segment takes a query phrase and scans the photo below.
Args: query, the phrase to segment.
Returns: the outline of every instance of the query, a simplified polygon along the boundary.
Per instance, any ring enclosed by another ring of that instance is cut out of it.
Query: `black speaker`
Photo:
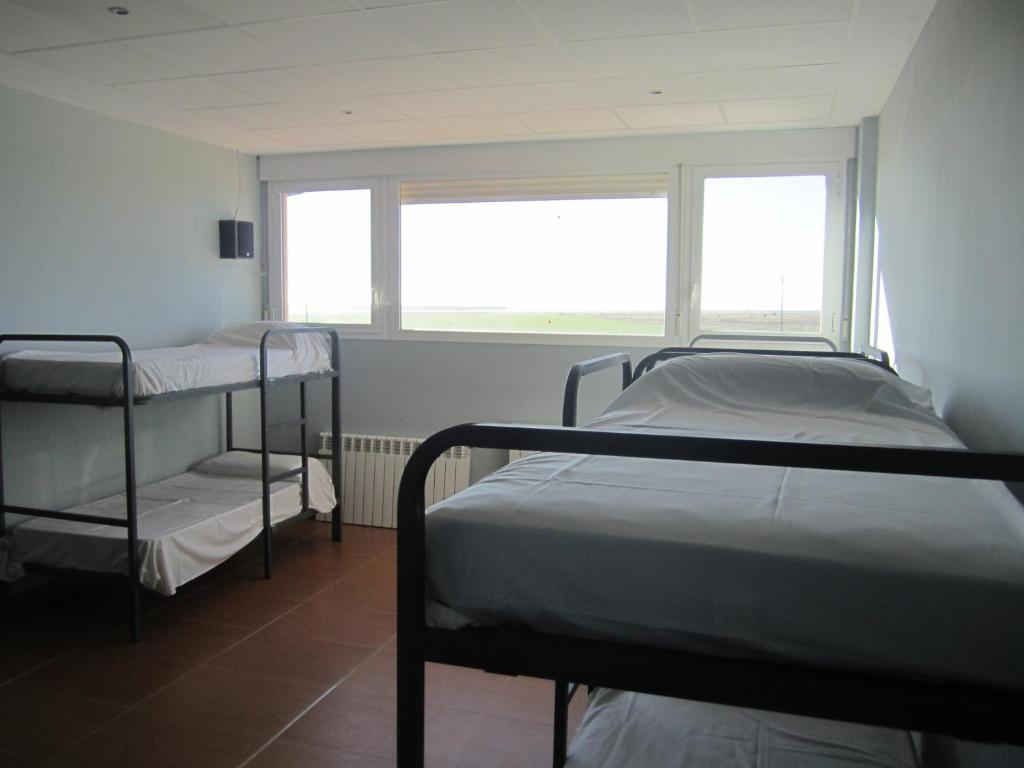
[[[252,222],[235,220],[219,220],[220,244],[220,258],[254,258],[254,226]]]

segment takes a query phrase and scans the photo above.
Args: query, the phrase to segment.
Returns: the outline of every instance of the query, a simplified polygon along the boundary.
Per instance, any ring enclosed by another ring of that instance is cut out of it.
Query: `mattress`
[[[443,628],[514,623],[553,633],[743,658],[765,658],[929,678],[962,680],[1020,689],[1024,684],[1024,510],[1000,482],[544,453],[522,458],[427,511],[427,623]],[[867,363],[840,359],[778,358],[729,354],[683,358],[665,363],[625,390],[593,424],[605,429],[792,440],[953,447],[962,445],[932,410],[928,393]]]
[[[290,327],[286,322],[260,322],[229,326],[200,343],[181,347],[147,349],[132,352],[134,387],[137,398],[193,389],[251,382],[259,378],[259,351],[261,335],[270,328]],[[72,352],[26,350],[5,355],[0,362],[0,381],[5,389],[51,395],[72,395],[97,397],[119,397],[123,393],[121,352]],[[326,340],[321,334],[306,333],[289,336],[273,336],[268,346],[268,375],[274,377],[323,371],[331,368],[330,354]]]
[[[913,768],[919,766],[919,738],[907,732],[686,701],[599,688],[591,695],[588,709],[570,747],[566,768],[627,768],[633,766],[661,766],[669,768]]]
[[[179,586],[201,575],[243,548],[262,532],[262,485],[258,473],[259,454],[248,454],[247,471],[217,476],[193,470],[137,489],[140,581],[145,587],[164,595],[173,595]],[[11,580],[20,575],[20,563],[102,572],[127,573],[126,528],[89,523],[39,518],[23,519],[0,544],[0,579]],[[271,484],[271,521],[276,524],[301,512],[301,488],[297,478]],[[309,503],[314,510],[329,511],[335,503],[332,481],[320,461],[309,459]],[[126,505],[125,495],[121,493],[72,508],[69,511],[124,520]],[[233,452],[224,456],[236,456],[242,452]]]

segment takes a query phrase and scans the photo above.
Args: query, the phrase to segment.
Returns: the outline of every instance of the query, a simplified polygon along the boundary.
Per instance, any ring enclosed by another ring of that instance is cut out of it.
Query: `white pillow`
[[[227,477],[233,477],[255,479],[261,479],[262,475],[261,454],[244,451],[230,451],[199,463],[192,467],[192,471],[203,474]],[[269,458],[270,474],[275,475],[301,467],[301,457],[281,454],[271,454]],[[298,476],[292,478],[297,482]]]
[[[248,347],[259,347],[263,336],[269,330],[279,328],[301,328],[306,326],[302,324],[279,321],[253,321],[229,325],[208,337],[204,343],[225,346]],[[282,334],[271,336],[268,347],[289,349],[301,354],[316,351],[330,354],[326,335],[322,333],[301,333],[297,334]]]

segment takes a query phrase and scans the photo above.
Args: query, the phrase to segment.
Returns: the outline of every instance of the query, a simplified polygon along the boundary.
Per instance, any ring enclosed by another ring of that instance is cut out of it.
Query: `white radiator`
[[[536,451],[532,451],[519,449],[508,449],[508,458],[509,462],[511,462],[531,454],[536,453]]]
[[[422,443],[422,439],[384,436],[342,434],[342,519],[344,523],[393,528],[397,526],[397,506],[399,485],[404,467],[413,451]],[[469,486],[470,472],[470,448],[458,446],[445,451],[435,462],[428,474],[425,485],[425,500],[427,507]],[[320,433],[318,451],[322,455],[329,455],[332,451],[331,433]],[[330,460],[324,462],[330,469]]]

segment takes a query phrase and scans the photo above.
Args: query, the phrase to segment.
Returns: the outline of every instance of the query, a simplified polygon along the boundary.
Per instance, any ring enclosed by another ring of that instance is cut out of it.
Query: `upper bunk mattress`
[[[173,595],[177,588],[229,558],[262,532],[262,483],[259,473],[260,454],[230,452],[189,472],[137,488],[138,551],[140,562],[140,583],[161,594]],[[101,572],[127,573],[126,528],[43,518],[30,518],[19,523],[0,544],[0,578],[12,579],[20,575],[20,563],[33,563],[52,567]],[[275,524],[302,512],[300,484],[297,478],[271,484],[271,521]],[[329,512],[335,503],[332,481],[320,461],[309,459],[309,503],[312,509]],[[66,510],[72,512],[124,520],[127,498],[121,493]],[[275,456],[273,472],[292,466],[294,457]],[[211,469],[225,474],[208,474]]]
[[[519,460],[427,511],[428,622],[437,627],[522,623],[542,631],[714,654],[774,659],[1024,688],[1024,510],[1000,482],[544,453]],[[626,389],[592,425],[606,429],[768,439],[947,447],[963,446],[932,410],[928,393],[864,362],[836,359],[788,358],[723,354],[677,359],[663,364]]]
[[[917,738],[908,732],[687,701],[607,689],[597,689],[590,697],[588,709],[570,747],[565,768],[629,768],[633,766],[672,766],[676,768],[849,768],[918,768],[920,751]]]
[[[133,384],[136,397],[147,397],[179,391],[252,382],[259,378],[259,349],[261,336],[269,328],[290,327],[286,322],[260,322],[230,326],[200,343],[182,347],[160,348],[132,351]],[[0,383],[5,389],[49,395],[74,395],[88,397],[120,397],[123,392],[121,352],[94,353],[26,350],[9,354],[0,359]],[[323,371],[331,368],[330,352],[325,338],[319,334],[274,335],[268,345],[268,375],[274,377]]]

